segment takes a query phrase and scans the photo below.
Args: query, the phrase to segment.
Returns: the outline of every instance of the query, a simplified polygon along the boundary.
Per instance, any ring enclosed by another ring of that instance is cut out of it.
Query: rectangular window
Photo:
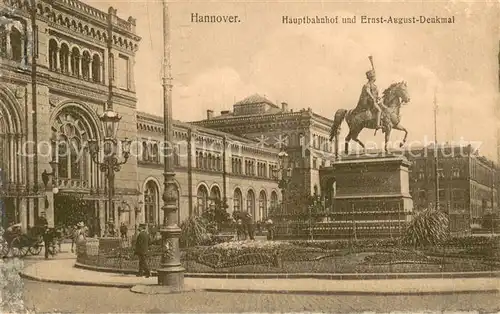
[[[313,159],[313,169],[316,169],[317,167],[317,159],[315,156]]]
[[[117,64],[118,80],[118,87],[124,89],[129,89],[129,61],[128,57],[121,55],[119,55],[118,66]]]
[[[446,196],[445,191],[446,190],[440,189],[439,192],[439,197],[441,201],[445,199]]]

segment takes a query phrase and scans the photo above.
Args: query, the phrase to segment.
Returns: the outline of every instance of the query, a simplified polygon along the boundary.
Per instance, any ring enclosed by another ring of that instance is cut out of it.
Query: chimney
[[[283,112],[287,112],[288,110],[288,104],[286,102],[282,102],[281,104],[282,106],[282,110]]]
[[[213,117],[213,115],[214,111],[212,110],[207,110],[207,120],[211,120]]]

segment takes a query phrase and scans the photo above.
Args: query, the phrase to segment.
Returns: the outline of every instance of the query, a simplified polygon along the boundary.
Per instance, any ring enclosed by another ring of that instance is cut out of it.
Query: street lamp
[[[278,155],[280,174],[278,187],[280,188],[282,196],[282,206],[283,212],[287,212],[287,208],[283,208],[286,203],[285,196],[286,190],[291,180],[290,181],[291,173],[291,169],[289,166],[289,155],[285,152],[287,151],[282,150]]]
[[[113,220],[117,220],[115,218],[113,199],[114,195],[114,186],[115,172],[119,172],[121,170],[121,166],[127,162],[130,155],[130,151],[131,141],[126,138],[120,141],[123,161],[119,161],[118,144],[119,141],[116,138],[118,126],[121,118],[111,107],[108,107],[104,113],[99,118],[103,124],[104,136],[102,143],[99,143],[97,139],[92,139],[88,140],[88,146],[92,160],[99,166],[100,171],[104,172],[108,180],[108,213],[112,214]],[[99,160],[99,154],[102,147],[103,155],[102,161]]]
[[[175,174],[172,145],[173,139],[172,98],[172,87],[173,87],[171,74],[170,53],[171,48],[170,43],[170,20],[168,4],[168,0],[163,0],[163,64],[163,117],[164,139],[163,157],[164,169],[164,187],[162,199],[164,203],[162,207],[164,214],[163,224],[161,228],[163,252],[160,264],[160,269],[157,270],[158,276],[158,285],[163,286],[172,291],[184,291],[184,276],[185,270],[182,266],[180,258],[179,237],[181,233],[181,229],[178,225],[178,190],[175,179]]]

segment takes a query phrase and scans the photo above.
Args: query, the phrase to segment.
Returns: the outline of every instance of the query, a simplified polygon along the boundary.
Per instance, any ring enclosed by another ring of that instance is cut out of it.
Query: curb
[[[355,296],[414,296],[437,295],[450,295],[463,294],[486,293],[496,294],[500,292],[500,289],[477,290],[462,290],[454,291],[450,290],[444,291],[437,291],[393,292],[362,291],[322,291],[300,290],[283,290],[247,289],[214,289],[208,288],[201,291],[208,292],[231,293],[244,293],[267,294],[291,294],[314,295],[325,295],[323,296],[332,295]]]
[[[137,284],[117,283],[94,282],[73,281],[71,280],[51,279],[47,279],[29,275],[21,271],[19,274],[21,278],[41,282],[54,283],[59,284],[79,286],[91,286],[98,287],[121,288],[125,288],[129,289]]]
[[[372,295],[381,296],[414,295],[418,296],[431,295],[449,295],[462,294],[485,293],[492,293],[496,294],[500,292],[500,289],[472,290],[453,291],[453,290],[410,292],[388,292],[366,291],[325,291],[303,290],[278,290],[256,289],[238,289],[216,288],[207,288],[205,289],[197,289],[194,291],[201,292],[201,291],[208,292],[231,293],[244,293],[267,294],[291,294],[314,295],[353,295],[364,296]],[[139,285],[136,284],[118,283],[92,282],[85,282],[68,280],[50,279],[46,279],[25,274],[26,273],[21,272],[19,277],[35,281],[60,284],[79,286],[103,287],[114,288],[131,289],[134,287]]]
[[[359,273],[333,274],[307,273],[296,273],[292,274],[282,273],[256,273],[252,274],[242,273],[185,273],[183,277],[192,278],[242,279],[312,279],[335,280],[366,280],[401,279],[449,279],[472,278],[500,278],[500,270],[493,272],[473,272],[451,273],[388,273],[384,274],[372,273],[367,273],[363,274]],[[135,274],[137,271],[129,270],[119,270],[112,268],[87,265],[76,262],[73,267],[83,269],[94,271],[112,273],[131,274]],[[152,276],[156,276],[156,271],[152,271]]]

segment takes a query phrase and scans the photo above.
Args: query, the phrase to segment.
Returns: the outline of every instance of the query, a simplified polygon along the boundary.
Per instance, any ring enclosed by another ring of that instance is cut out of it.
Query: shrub
[[[448,219],[447,215],[440,211],[433,209],[426,209],[416,214],[408,225],[402,239],[404,244],[415,247],[424,247],[443,243],[448,237]]]
[[[182,222],[180,226],[181,230],[180,239],[180,246],[185,247],[201,245],[210,241],[211,236],[208,230],[208,221],[202,217],[198,216],[192,216]]]

